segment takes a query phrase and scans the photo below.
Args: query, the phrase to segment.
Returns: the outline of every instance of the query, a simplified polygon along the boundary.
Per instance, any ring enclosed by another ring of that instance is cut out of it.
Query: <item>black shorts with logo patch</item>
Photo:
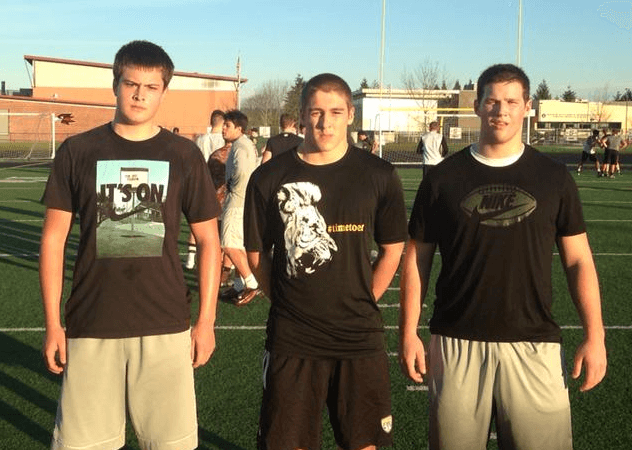
[[[271,450],[321,447],[322,411],[326,405],[337,444],[342,449],[351,450],[371,445],[380,447],[392,445],[392,423],[388,356],[384,353],[372,357],[349,359],[306,359],[276,355],[267,352],[264,356],[264,385],[258,439],[258,450]]]

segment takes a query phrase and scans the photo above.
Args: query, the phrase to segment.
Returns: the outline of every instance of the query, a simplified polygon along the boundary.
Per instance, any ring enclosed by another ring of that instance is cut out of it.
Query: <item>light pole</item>
[[[522,46],[523,24],[523,11],[522,0],[519,0],[518,13],[518,24],[517,47],[517,66],[520,67],[521,65],[521,52]]]

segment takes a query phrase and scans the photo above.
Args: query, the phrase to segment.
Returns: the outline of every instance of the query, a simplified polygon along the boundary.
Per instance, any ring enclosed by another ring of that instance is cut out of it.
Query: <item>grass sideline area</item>
[[[0,450],[26,449],[39,450],[49,448],[61,378],[47,372],[41,357],[43,317],[38,284],[38,248],[44,208],[40,201],[49,170],[47,166],[26,163],[14,167],[0,166],[0,314]],[[632,172],[625,166],[623,176],[612,179],[595,178],[588,165],[579,177],[569,165],[578,184],[591,243],[600,277],[609,356],[608,372],[603,383],[588,393],[578,393],[579,381],[569,379],[575,450],[629,450],[632,446],[632,393],[628,373],[630,363],[629,350],[632,346],[632,280],[627,269],[632,263]],[[246,307],[239,309],[221,302],[218,308],[216,352],[209,363],[196,371],[196,381],[199,418],[200,449],[254,450],[261,393],[261,359],[265,334],[265,322],[269,306],[267,299],[259,297]],[[415,385],[402,375],[397,364],[398,275],[380,303],[386,326],[385,338],[391,361],[391,370],[395,448],[406,450],[427,448],[427,399],[424,385]],[[570,372],[574,352],[582,337],[580,323],[569,295],[561,266],[557,255],[554,259],[554,316],[563,329],[566,366]],[[409,212],[421,177],[419,168],[400,168],[400,173]],[[75,252],[78,244],[78,223],[69,237],[66,266],[65,293],[69,291]],[[432,291],[422,318],[421,334],[427,343],[429,335],[426,327],[433,301]],[[322,449],[335,449],[330,427],[325,423]],[[187,227],[183,221],[180,238],[181,252],[184,259]],[[136,440],[128,425],[128,449],[137,449]],[[187,281],[193,288],[196,279],[192,272],[186,272]],[[432,277],[437,277],[440,261],[436,257]],[[491,439],[488,449],[497,449],[496,441]]]

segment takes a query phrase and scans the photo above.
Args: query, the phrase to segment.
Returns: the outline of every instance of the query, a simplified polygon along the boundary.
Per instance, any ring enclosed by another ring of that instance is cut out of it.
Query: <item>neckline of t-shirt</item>
[[[330,163],[319,165],[321,164],[312,164],[307,162],[299,156],[298,146],[296,147],[296,151],[294,152],[294,156],[297,161],[301,164],[311,168],[319,169],[323,169],[335,167],[344,163],[347,159],[351,153],[352,146],[348,145],[347,149],[344,155],[339,159]]]
[[[515,163],[524,155],[526,147],[525,147],[524,143],[521,143],[521,148],[519,152],[504,158],[489,158],[484,156],[478,152],[478,147],[477,143],[470,144],[469,152],[472,157],[478,162],[486,166],[491,167],[496,167],[498,168],[507,167]]]
[[[125,138],[126,137],[121,136],[114,130],[113,126],[113,122],[109,122],[108,128],[112,136],[116,139],[127,144],[143,144],[151,142],[160,138],[167,130],[163,127],[159,127],[160,129],[158,133],[151,137],[147,139],[139,141],[130,140]]]

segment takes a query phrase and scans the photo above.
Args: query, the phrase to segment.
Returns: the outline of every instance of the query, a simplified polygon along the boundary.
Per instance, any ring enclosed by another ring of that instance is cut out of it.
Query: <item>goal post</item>
[[[55,126],[56,118],[54,113],[18,112],[11,112],[4,110],[0,110],[0,159],[18,159],[22,160],[37,159],[53,159],[55,152]]]
[[[434,121],[439,122],[440,132],[446,139],[451,154],[456,151],[474,142],[478,141],[480,125],[471,123],[462,123],[464,119],[471,119],[477,117],[472,107],[386,107],[381,109],[383,113],[395,112],[402,113],[409,113],[415,123],[413,129],[405,130],[399,130],[383,132],[380,140],[381,146],[381,157],[395,165],[414,166],[421,166],[423,162],[423,156],[417,152],[417,146],[423,134],[428,131],[429,124]]]
[[[428,129],[430,122],[437,121],[440,126],[440,132],[446,139],[451,154],[473,143],[478,142],[480,135],[480,122],[477,115],[472,107],[381,107],[382,113],[395,112],[408,112],[416,122],[415,130],[381,132],[381,138],[376,135],[376,139],[380,142],[379,156],[395,165],[412,166],[421,166],[423,162],[423,156],[416,152],[421,137]],[[531,109],[524,119],[523,132],[523,142],[530,145],[531,118],[535,116],[535,110]]]

